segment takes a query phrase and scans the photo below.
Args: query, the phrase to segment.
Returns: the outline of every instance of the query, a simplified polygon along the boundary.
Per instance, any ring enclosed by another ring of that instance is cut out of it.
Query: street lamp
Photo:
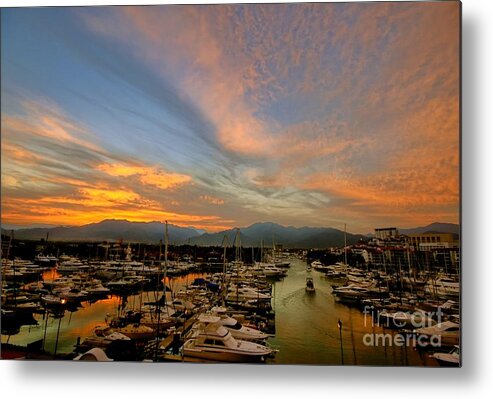
[[[342,328],[343,324],[341,320],[339,319],[337,323],[338,329],[339,329],[340,343],[341,361],[341,365],[344,365],[343,345],[342,338]]]

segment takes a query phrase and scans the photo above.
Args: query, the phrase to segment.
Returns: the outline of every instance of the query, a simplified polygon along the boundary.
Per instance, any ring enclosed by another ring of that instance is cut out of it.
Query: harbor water
[[[373,365],[404,366],[437,366],[436,362],[427,353],[418,351],[411,345],[368,345],[369,336],[382,333],[395,334],[394,330],[384,329],[372,322],[372,317],[359,309],[337,303],[331,293],[332,289],[329,281],[320,272],[307,270],[305,261],[294,259],[286,277],[274,283],[272,303],[275,314],[276,335],[268,339],[268,344],[278,350],[274,358],[267,360],[268,364]],[[45,338],[44,349],[53,354],[56,345],[57,353],[71,353],[79,337],[83,339],[91,334],[95,326],[104,325],[106,317],[117,313],[123,309],[138,309],[141,303],[157,300],[155,292],[144,292],[124,298],[114,295],[93,303],[82,302],[82,308],[66,310],[62,318],[56,318],[42,314],[34,314],[37,325],[23,325],[18,333],[13,335],[2,335],[2,342],[17,345],[24,345]],[[175,277],[167,282],[173,290],[177,290],[189,284],[197,277],[205,277],[205,274],[193,273],[186,276]],[[313,278],[315,291],[310,293],[305,290],[307,276]],[[56,277],[55,270],[44,273],[44,278]],[[340,331],[338,324],[339,320],[342,324]]]

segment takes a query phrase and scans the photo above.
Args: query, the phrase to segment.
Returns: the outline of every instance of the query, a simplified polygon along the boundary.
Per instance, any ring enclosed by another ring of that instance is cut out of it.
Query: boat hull
[[[206,350],[193,348],[184,348],[183,353],[185,357],[190,357],[213,361],[216,362],[223,362],[246,363],[256,363],[265,361],[268,354],[256,355],[228,352],[222,352],[210,350]]]

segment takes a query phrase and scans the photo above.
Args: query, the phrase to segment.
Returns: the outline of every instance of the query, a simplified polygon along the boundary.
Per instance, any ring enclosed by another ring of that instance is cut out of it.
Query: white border
[[[412,398],[432,397],[465,398],[490,396],[493,378],[492,323],[491,311],[493,280],[489,240],[493,232],[491,185],[493,168],[492,144],[493,130],[491,124],[493,105],[491,101],[493,69],[493,37],[492,2],[481,0],[463,0],[463,129],[462,133],[463,175],[462,197],[463,247],[463,355],[464,365],[462,369],[383,368],[375,367],[267,366],[204,365],[178,364],[83,364],[72,362],[26,362],[0,361],[0,396],[10,398],[27,397],[112,398],[187,398],[191,397],[238,398],[345,398],[361,397],[366,399],[387,397]],[[169,1],[149,1],[3,0],[1,6],[104,5],[173,3]],[[181,0],[175,3],[201,3]]]

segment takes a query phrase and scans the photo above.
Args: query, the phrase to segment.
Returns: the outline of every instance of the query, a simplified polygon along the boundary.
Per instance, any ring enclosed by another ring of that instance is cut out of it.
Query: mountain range
[[[165,227],[164,223],[158,222],[132,222],[125,220],[105,220],[81,226],[42,228],[31,228],[14,230],[14,237],[19,239],[38,240],[47,238],[51,241],[116,241],[120,240],[134,242],[144,242],[148,243],[157,242],[164,237]],[[202,232],[192,228],[182,227],[169,224],[168,227],[170,242],[183,243],[190,238],[195,236],[199,236]],[[2,234],[10,234],[10,230],[6,230],[2,229]]]
[[[27,228],[14,230],[14,235],[16,239],[38,240],[47,238],[51,241],[116,241],[120,240],[133,242],[156,243],[164,237],[165,225],[160,222],[131,222],[124,220],[105,220],[98,223],[94,223],[81,226],[67,227],[37,228]],[[287,248],[320,248],[332,246],[340,246],[344,244],[344,231],[326,227],[303,227],[283,226],[279,224],[268,222],[253,224],[247,227],[241,228],[239,237],[242,246],[260,246],[262,241],[265,246],[271,247],[273,243],[280,244]],[[192,227],[184,227],[168,224],[169,239],[171,244],[188,244],[203,246],[221,246],[224,236],[228,237],[229,244],[233,245],[237,232],[236,228],[214,233],[208,233]],[[459,233],[459,225],[447,223],[433,223],[427,226],[400,230],[404,234],[431,232]],[[347,233],[346,238],[348,245],[368,237],[363,235]],[[9,234],[10,231],[2,229],[2,234]]]
[[[458,236],[460,233],[460,227],[458,224],[448,223],[444,223],[436,222],[426,226],[407,229],[399,229],[399,233],[407,235],[411,234],[434,233],[450,233]]]

